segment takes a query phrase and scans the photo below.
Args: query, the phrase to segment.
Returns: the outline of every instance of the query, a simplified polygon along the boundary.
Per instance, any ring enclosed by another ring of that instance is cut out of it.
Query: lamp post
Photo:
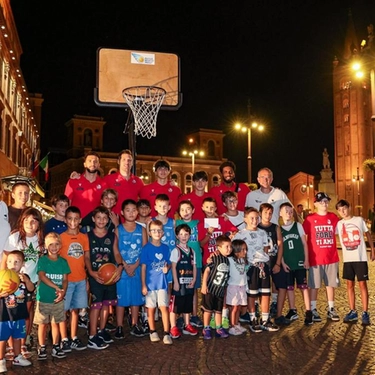
[[[307,194],[307,208],[308,214],[310,211],[310,189],[313,188],[313,184],[312,183],[309,179],[309,175],[307,175],[306,178],[306,184],[303,184],[302,186],[305,190]]]
[[[363,182],[364,180],[363,175],[360,175],[359,172],[359,167],[357,167],[357,171],[356,175],[353,175],[353,179],[352,180],[353,182],[357,182],[357,203],[358,215],[361,216],[361,212],[360,195],[360,182]]]
[[[195,166],[195,157],[198,156],[204,156],[204,152],[199,150],[193,150],[191,151],[183,150],[182,153],[185,156],[190,156],[192,160],[192,174],[194,174]]]

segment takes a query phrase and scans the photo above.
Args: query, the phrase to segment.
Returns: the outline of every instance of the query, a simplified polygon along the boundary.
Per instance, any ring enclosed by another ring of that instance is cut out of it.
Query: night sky
[[[165,156],[178,156],[187,143],[185,135],[200,128],[219,129],[226,133],[224,155],[237,164],[237,180],[246,181],[247,140],[231,129],[237,119],[247,120],[247,104],[250,99],[253,113],[266,127],[266,132],[252,135],[253,177],[258,169],[266,165],[274,171],[274,186],[288,188],[288,178],[301,171],[317,175],[322,168],[322,150],[327,147],[330,155],[331,167],[334,167],[332,65],[335,54],[340,60],[346,31],[349,7],[351,7],[359,41],[367,37],[366,26],[375,22],[375,2],[370,0],[288,1],[265,0],[210,1],[165,0],[157,2],[139,1],[68,1],[62,2],[11,0],[13,11],[23,50],[21,66],[29,92],[40,92],[44,98],[42,124],[42,156],[51,147],[61,147],[61,139],[66,139],[66,129],[64,125],[74,114],[100,116],[107,121],[104,138],[105,150],[116,152],[128,147],[128,138],[123,133],[127,115],[123,109],[97,107],[92,98],[96,81],[96,52],[101,47],[175,53],[181,58],[181,85],[184,101],[179,111],[163,111],[159,113],[156,139],[137,138],[137,153]]]

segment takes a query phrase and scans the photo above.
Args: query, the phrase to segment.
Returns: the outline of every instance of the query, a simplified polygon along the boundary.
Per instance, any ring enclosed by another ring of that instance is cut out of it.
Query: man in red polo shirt
[[[84,164],[85,171],[77,178],[70,178],[66,185],[64,194],[69,198],[70,205],[78,207],[80,209],[82,218],[99,206],[101,201],[101,196],[103,192],[107,187],[105,181],[99,176],[100,158],[99,154],[93,151],[89,151],[84,158]]]
[[[231,161],[226,161],[221,164],[219,168],[221,175],[221,185],[212,187],[209,192],[209,195],[215,198],[217,205],[217,214],[221,215],[226,212],[226,208],[223,203],[221,197],[224,192],[229,191],[233,191],[237,192],[238,200],[237,210],[244,211],[246,198],[247,195],[250,191],[249,187],[244,183],[237,183],[235,180],[235,172],[236,168],[235,164]]]
[[[153,168],[156,176],[156,181],[147,185],[143,187],[140,193],[140,199],[146,199],[150,202],[151,208],[151,217],[154,217],[158,215],[155,209],[155,200],[156,196],[160,194],[165,194],[169,196],[171,208],[168,213],[168,217],[173,218],[177,210],[178,206],[179,198],[181,194],[181,191],[179,187],[175,185],[175,183],[169,179],[171,168],[169,162],[163,159],[159,159],[161,160],[156,161]]]

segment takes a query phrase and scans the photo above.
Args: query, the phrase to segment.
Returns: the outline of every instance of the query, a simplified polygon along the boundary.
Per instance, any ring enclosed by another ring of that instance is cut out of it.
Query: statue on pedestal
[[[330,166],[329,155],[327,151],[327,148],[324,148],[323,155],[323,168],[326,169],[330,169]]]

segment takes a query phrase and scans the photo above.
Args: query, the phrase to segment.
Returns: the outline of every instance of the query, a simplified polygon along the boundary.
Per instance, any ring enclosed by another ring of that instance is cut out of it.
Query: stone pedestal
[[[336,192],[336,188],[334,180],[332,179],[333,171],[329,168],[325,168],[327,169],[323,169],[320,171],[321,177],[321,179],[318,185],[318,191],[324,192],[328,194],[331,199],[329,206],[329,211],[337,212],[336,211],[335,206],[337,202],[338,198]]]

